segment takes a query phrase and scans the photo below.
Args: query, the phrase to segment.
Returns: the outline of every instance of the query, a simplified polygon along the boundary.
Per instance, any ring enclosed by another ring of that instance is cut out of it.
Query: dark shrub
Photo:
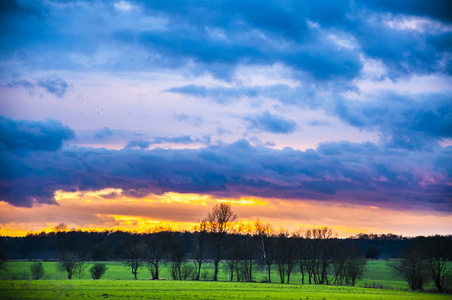
[[[42,278],[43,277],[45,273],[44,268],[41,261],[38,261],[31,264],[30,268],[33,280],[38,280]]]
[[[99,279],[104,275],[108,268],[107,268],[106,264],[102,263],[96,263],[91,267],[90,272],[92,276],[93,279]]]

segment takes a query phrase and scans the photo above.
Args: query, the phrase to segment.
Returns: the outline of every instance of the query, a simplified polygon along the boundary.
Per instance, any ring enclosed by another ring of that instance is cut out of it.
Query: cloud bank
[[[320,81],[335,81],[350,80],[359,77],[364,67],[363,57],[385,62],[390,78],[396,78],[410,74],[451,73],[450,54],[450,42],[451,8],[446,1],[374,1],[358,2],[352,1],[301,3],[294,1],[247,1],[202,2],[128,1],[114,2],[56,1],[48,2],[10,1],[2,4],[1,26],[10,28],[0,33],[3,58],[25,67],[59,70],[83,70],[101,68],[119,71],[142,71],[157,67],[165,68],[186,67],[194,74],[207,72],[218,78],[228,80],[232,79],[239,65],[269,65],[280,63],[293,70],[296,78],[307,76]],[[59,94],[65,85],[54,81],[59,89],[50,89]],[[104,48],[104,44],[115,44],[113,48]],[[99,9],[103,10],[104,14],[98,14]]]
[[[65,140],[73,137],[71,130],[54,120],[31,122],[5,119],[0,143],[2,147],[1,200],[17,206],[30,206],[34,203],[55,203],[54,192],[58,190],[69,191],[121,188],[124,194],[137,197],[168,192],[208,194],[217,197],[256,197],[290,199],[307,199],[367,204],[402,209],[424,208],[447,212],[452,210],[451,199],[452,147],[441,148],[425,151],[415,151],[389,148],[371,143],[334,142],[321,144],[317,149],[302,151],[287,148],[279,150],[249,144],[245,139],[231,144],[214,145],[197,149],[166,149],[158,148],[150,150],[134,149],[112,150],[77,147],[60,147]],[[15,142],[8,138],[14,134],[27,142]]]

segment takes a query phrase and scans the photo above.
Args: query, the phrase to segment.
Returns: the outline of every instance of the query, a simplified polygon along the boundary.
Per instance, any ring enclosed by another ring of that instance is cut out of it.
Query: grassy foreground
[[[141,269],[138,276],[139,280],[135,281],[129,269],[119,262],[106,262],[109,268],[101,280],[91,280],[89,270],[94,262],[88,262],[85,274],[79,279],[75,273],[72,280],[67,280],[67,273],[57,271],[57,262],[44,262],[45,274],[41,280],[36,281],[30,280],[30,261],[17,261],[7,263],[7,271],[0,271],[0,299],[80,299],[89,298],[146,299],[301,299],[452,299],[451,295],[424,293],[416,293],[409,290],[406,282],[391,273],[384,261],[369,261],[367,265],[363,279],[359,280],[356,287],[332,286],[301,284],[301,274],[295,273],[291,278],[291,285],[276,283],[279,277],[276,270],[272,270],[272,279],[274,283],[247,283],[227,282],[227,273],[222,269],[218,275],[221,282],[201,281],[172,281],[167,266],[162,265],[160,276],[163,280],[153,281],[147,279],[151,276],[146,268]],[[257,265],[254,274],[254,279],[258,282],[264,279],[264,272]],[[213,275],[213,264],[206,263],[203,268],[208,274]],[[363,288],[362,287],[376,285],[386,287],[383,289]]]
[[[89,280],[50,280],[28,281],[19,280],[15,281],[0,281],[0,299],[78,299],[89,298],[146,299],[427,299],[451,299],[450,295],[419,293],[396,290],[360,288],[354,287],[306,285],[289,285],[256,283],[216,282],[172,281],[161,280],[157,281],[143,280],[139,281],[127,280],[101,280],[97,281]]]
[[[408,289],[407,283],[401,278],[395,275],[389,270],[385,261],[374,260],[367,263],[366,270],[362,279],[357,281],[356,286],[361,287],[368,285],[376,284],[386,288],[399,289]],[[27,261],[17,261],[13,262],[8,262],[7,271],[0,271],[0,280],[26,280],[30,279],[30,268],[31,262]],[[102,278],[104,280],[132,280],[133,276],[129,268],[124,267],[123,263],[112,261],[105,262],[109,268]],[[45,274],[42,280],[67,280],[67,274],[63,272],[58,272],[57,266],[57,262],[44,262]],[[263,281],[265,278],[263,269],[256,266],[253,276],[253,279],[257,282]],[[210,279],[213,277],[214,268],[212,263],[205,263],[202,270],[208,274],[207,278]],[[168,268],[169,266],[162,265],[160,271],[160,278],[170,280],[171,278]],[[145,268],[139,269],[138,279],[142,280],[150,278],[150,272]],[[86,262],[86,270],[80,279],[91,279],[89,271],[94,262]],[[291,284],[301,284],[301,273],[295,272],[291,277]],[[220,268],[219,277],[219,281],[228,281],[228,277],[223,268]],[[271,272],[272,282],[278,283],[279,275],[275,267]],[[72,280],[79,280],[78,275],[74,274]],[[429,285],[425,288],[431,288]]]

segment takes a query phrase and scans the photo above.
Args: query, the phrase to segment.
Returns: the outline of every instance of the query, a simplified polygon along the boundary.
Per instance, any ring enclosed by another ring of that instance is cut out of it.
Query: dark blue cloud
[[[342,99],[337,101],[334,113],[343,121],[353,126],[363,129],[380,131],[383,137],[390,146],[415,149],[434,146],[442,139],[452,137],[452,98],[450,94],[422,94],[418,95],[404,96],[392,93],[385,93],[380,95],[376,95],[374,101],[353,101]]]
[[[372,0],[370,1],[366,1],[366,5],[370,8],[376,9],[378,11],[388,12],[396,14],[413,15],[413,16],[426,17],[438,20],[449,23],[452,23],[452,7],[448,0],[435,0],[431,1],[415,0],[410,1],[396,0]]]
[[[55,76],[46,78],[39,79],[36,84],[42,87],[48,92],[60,98],[61,98],[65,95],[68,88],[69,88],[69,84],[65,81],[58,77]]]
[[[286,134],[293,133],[297,127],[296,123],[292,120],[283,118],[283,117],[271,114],[267,111],[262,113],[251,116],[244,119],[250,123],[250,128],[264,131],[272,133],[282,134]]]
[[[50,119],[39,121],[15,120],[0,116],[0,148],[5,148],[11,150],[27,150],[54,151],[60,149],[65,141],[76,138],[74,132],[68,127],[63,125],[58,121]]]
[[[152,143],[152,142],[144,140],[132,140],[126,144],[125,148],[132,148],[147,149]]]
[[[295,78],[310,78],[322,82],[346,81],[359,77],[363,67],[361,56],[382,60],[388,67],[390,76],[394,78],[415,73],[450,72],[450,66],[444,65],[444,58],[450,56],[450,47],[446,45],[450,34],[445,30],[427,30],[423,31],[401,30],[389,26],[384,16],[403,17],[409,16],[429,18],[444,26],[450,23],[450,5],[445,1],[426,2],[422,1],[372,1],[368,2],[340,1],[317,1],[309,3],[249,0],[245,1],[203,2],[177,2],[169,4],[164,1],[130,1],[135,8],[127,13],[119,13],[112,2],[95,1],[76,6],[66,2],[13,1],[4,5],[0,34],[0,50],[4,61],[14,61],[16,65],[34,69],[54,70],[61,69],[80,70],[98,68],[99,62],[87,63],[85,59],[79,60],[75,57],[91,58],[108,48],[114,47],[118,57],[100,63],[104,69],[121,71],[128,70],[154,70],[158,68],[187,68],[196,75],[208,72],[219,78],[232,80],[238,65],[261,65],[268,66],[279,62],[294,71]],[[353,41],[355,45],[345,47],[331,39],[332,35]],[[152,21],[162,23],[153,27]],[[99,14],[99,8],[103,8],[103,13]]]
[[[241,197],[254,196],[287,199],[312,199],[373,205],[401,209],[426,208],[442,211],[451,211],[450,163],[443,163],[452,160],[450,147],[427,151],[392,150],[369,142],[361,144],[346,142],[321,144],[318,149],[302,151],[286,148],[280,150],[251,145],[244,139],[231,144],[217,145],[196,149],[167,149],[139,150],[127,148],[119,150],[84,148],[68,148],[54,152],[31,152],[23,156],[14,149],[3,150],[1,158],[4,168],[0,174],[0,198],[16,206],[30,206],[34,203],[54,203],[53,192],[60,189],[67,191],[84,190],[94,190],[111,187],[124,189],[124,194],[142,197],[151,193],[158,194],[171,191],[182,193],[201,193],[221,197]],[[422,169],[418,166],[422,160]]]
[[[114,135],[113,131],[109,128],[107,127],[105,127],[96,131],[94,137],[97,139],[105,139],[113,136]]]

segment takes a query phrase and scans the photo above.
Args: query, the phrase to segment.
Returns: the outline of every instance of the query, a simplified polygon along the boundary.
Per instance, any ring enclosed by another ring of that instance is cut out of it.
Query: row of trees
[[[203,264],[208,260],[212,261],[214,268],[213,280],[217,281],[221,261],[225,261],[226,270],[230,281],[254,281],[253,273],[257,263],[264,268],[265,281],[271,282],[271,267],[278,269],[279,283],[289,283],[292,274],[300,271],[302,275],[302,283],[329,284],[345,284],[354,285],[357,278],[362,275],[366,262],[356,246],[352,245],[350,241],[337,239],[330,228],[326,227],[301,230],[291,233],[285,229],[276,230],[269,224],[264,224],[257,220],[254,224],[242,224],[233,227],[236,217],[229,204],[221,204],[214,207],[205,220],[199,221],[195,232],[189,235],[174,230],[170,227],[158,226],[146,233],[128,233],[121,244],[123,261],[137,280],[140,268],[147,267],[153,279],[159,279],[159,273],[162,261],[171,263],[171,274],[174,279],[186,279],[193,273],[193,280],[200,280]],[[66,253],[67,228],[62,224],[56,227],[56,238],[60,255],[60,269],[67,272],[69,280],[73,274],[82,271],[84,263],[83,254]],[[192,261],[194,267],[188,267],[183,263],[188,260]],[[186,241],[190,238],[191,242]]]
[[[410,239],[395,235],[360,235],[347,239],[337,239],[331,228],[326,227],[305,229],[292,232],[282,229],[276,230],[271,225],[257,221],[252,224],[235,223],[237,217],[228,204],[221,204],[214,207],[204,220],[199,221],[194,232],[178,232],[167,226],[157,226],[144,233],[110,232],[105,233],[70,231],[65,224],[58,225],[53,233],[33,235],[28,236],[30,249],[39,248],[42,240],[47,241],[47,247],[40,248],[48,257],[58,257],[60,269],[68,274],[69,279],[74,275],[81,276],[85,271],[85,263],[88,259],[99,260],[113,259],[122,261],[131,271],[133,278],[137,279],[140,270],[147,267],[153,279],[159,279],[162,262],[169,263],[172,277],[179,280],[190,278],[197,280],[208,278],[217,281],[221,260],[230,280],[243,281],[254,281],[254,270],[258,267],[264,270],[265,281],[271,282],[276,280],[281,283],[289,283],[292,275],[296,272],[301,272],[302,283],[317,284],[340,284],[353,285],[362,274],[366,264],[366,258],[387,257],[390,252],[393,256],[403,254],[403,258],[391,264],[391,268],[398,272],[408,280],[414,276],[406,270],[412,270],[405,265],[412,261],[411,256],[419,258],[423,266],[416,265],[415,270],[430,270],[427,275],[421,276],[424,282],[431,277],[439,291],[443,291],[450,266],[450,248],[451,237],[419,237]],[[423,247],[422,254],[411,255],[415,249],[420,249],[418,245],[425,245],[438,238],[438,247]],[[207,261],[212,262],[214,266],[214,275],[208,277],[202,266]],[[0,242],[12,245],[25,239],[2,238]],[[272,278],[270,270],[278,270],[278,279]],[[423,284],[409,283],[415,289],[421,289]],[[429,254],[433,248],[438,249],[435,255]]]
[[[450,275],[452,271],[451,263],[452,257],[452,242],[450,238],[439,235],[427,238],[423,237],[418,239],[406,249],[403,251],[401,259],[390,261],[389,265],[396,274],[400,275],[405,279],[412,290],[422,290],[425,284],[432,281],[439,292],[444,292],[447,286],[451,287],[452,279]]]

